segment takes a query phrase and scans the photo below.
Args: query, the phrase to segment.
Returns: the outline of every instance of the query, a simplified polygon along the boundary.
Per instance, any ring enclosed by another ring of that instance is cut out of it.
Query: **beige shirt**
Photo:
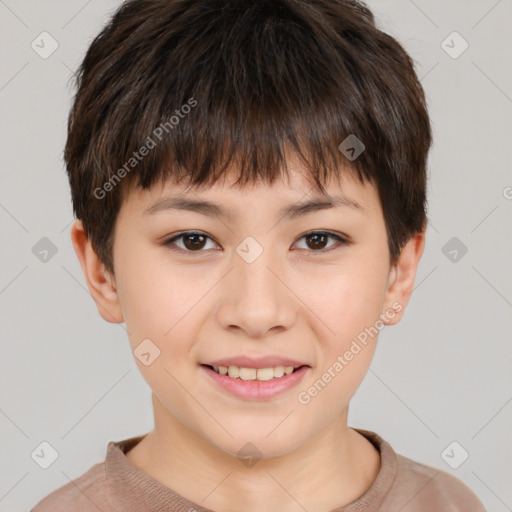
[[[213,512],[208,509],[194,503],[156,481],[132,464],[124,454],[141,441],[144,436],[138,436],[116,442],[109,442],[105,461],[91,467],[85,474],[56,490],[38,503],[30,512]],[[380,452],[381,462],[380,470],[371,487],[356,500],[332,512],[466,512],[485,512],[483,505],[472,491],[459,480],[448,473],[413,461],[396,453],[389,444],[373,432],[359,429],[354,429],[371,441]]]

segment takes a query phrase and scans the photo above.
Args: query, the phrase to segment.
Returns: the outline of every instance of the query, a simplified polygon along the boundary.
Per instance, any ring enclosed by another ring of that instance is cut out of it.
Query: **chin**
[[[232,438],[225,435],[219,438],[213,439],[209,436],[205,439],[210,443],[229,456],[238,458],[243,462],[243,457],[252,457],[258,459],[267,459],[285,456],[294,451],[308,441],[303,428],[296,431],[289,428],[283,428],[282,432],[278,431],[282,426],[277,426],[280,422],[273,422],[273,426],[268,428],[266,422],[264,427],[258,428],[253,423],[253,428],[249,429],[231,429],[227,426],[227,430],[232,434]]]

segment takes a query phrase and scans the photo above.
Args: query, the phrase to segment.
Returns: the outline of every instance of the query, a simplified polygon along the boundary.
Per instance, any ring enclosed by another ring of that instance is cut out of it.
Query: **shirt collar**
[[[145,434],[119,441],[112,441],[108,444],[105,464],[107,479],[115,497],[125,510],[138,509],[148,512],[187,512],[194,510],[201,512],[213,512],[210,510],[190,501],[152,478],[131,463],[125,454],[143,439]],[[353,429],[370,441],[380,453],[381,466],[376,478],[371,486],[364,494],[354,501],[340,508],[335,509],[330,512],[370,512],[378,510],[392,486],[397,474],[398,466],[396,454],[390,445],[374,432],[360,429]]]

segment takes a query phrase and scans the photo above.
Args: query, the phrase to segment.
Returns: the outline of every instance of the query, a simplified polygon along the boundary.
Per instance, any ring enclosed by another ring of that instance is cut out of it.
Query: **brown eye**
[[[205,252],[204,248],[209,240],[213,241],[210,237],[202,233],[190,232],[185,232],[173,237],[164,244],[170,246],[173,250],[185,252]],[[217,246],[213,243],[214,248]]]
[[[314,233],[316,234],[311,234],[304,237],[311,243],[308,243],[308,247],[314,250],[321,250],[325,248],[329,236],[324,233],[319,233],[321,234]]]
[[[331,244],[327,246],[329,238],[338,242],[338,245],[343,244],[348,244],[348,241],[344,238],[340,236],[330,232],[317,231],[315,232],[311,232],[304,235],[299,240],[306,239],[306,247],[298,247],[300,248],[304,248],[312,252],[318,252],[320,253],[329,251],[335,244]]]
[[[183,241],[186,248],[193,251],[194,250],[201,249],[204,247],[206,238],[204,235],[196,234],[190,234],[192,235],[187,235],[183,237]]]

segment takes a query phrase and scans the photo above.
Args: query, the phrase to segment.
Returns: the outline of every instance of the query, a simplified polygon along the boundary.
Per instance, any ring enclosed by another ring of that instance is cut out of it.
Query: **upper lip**
[[[291,366],[295,367],[308,366],[306,363],[291,359],[275,355],[257,357],[241,356],[220,359],[204,363],[205,365],[214,366],[227,366],[225,367],[233,366],[247,368],[256,368],[254,369],[269,368],[279,366],[283,366],[287,367]]]

